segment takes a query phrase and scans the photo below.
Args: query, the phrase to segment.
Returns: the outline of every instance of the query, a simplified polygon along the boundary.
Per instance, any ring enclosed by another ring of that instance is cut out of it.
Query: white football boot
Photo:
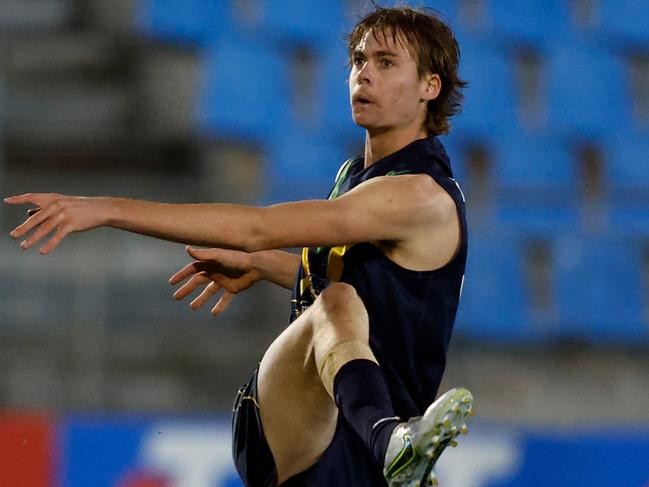
[[[390,438],[386,454],[383,472],[389,487],[420,487],[437,485],[437,480],[433,468],[446,446],[456,447],[457,443],[455,439],[458,435],[467,433],[466,418],[473,415],[472,408],[473,395],[465,388],[454,388],[439,397],[426,411],[423,416],[412,418],[407,422],[397,425]]]

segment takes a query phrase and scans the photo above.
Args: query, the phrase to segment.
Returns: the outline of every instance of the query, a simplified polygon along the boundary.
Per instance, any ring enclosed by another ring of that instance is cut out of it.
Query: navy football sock
[[[383,466],[388,443],[392,432],[399,421],[394,413],[384,372],[377,363],[365,359],[351,360],[340,368],[334,379],[334,395],[336,404],[347,421],[360,436],[379,464]]]

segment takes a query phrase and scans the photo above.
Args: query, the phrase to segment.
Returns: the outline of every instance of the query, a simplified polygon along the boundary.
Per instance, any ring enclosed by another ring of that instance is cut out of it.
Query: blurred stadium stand
[[[477,390],[486,419],[541,424],[579,419],[582,396],[592,403],[589,419],[649,424],[646,351],[649,340],[649,10],[646,0],[525,0],[445,0],[421,2],[442,12],[456,29],[462,52],[461,76],[469,81],[463,113],[453,122],[450,135],[442,137],[466,197],[471,231],[469,261],[447,380],[449,386],[460,381]],[[255,204],[325,196],[343,159],[362,152],[363,132],[350,123],[344,36],[366,5],[363,1],[233,0],[0,0],[0,189],[6,194],[34,190],[129,196],[168,201],[237,201]],[[13,240],[0,241],[0,406],[19,408],[41,407],[58,411],[227,411],[235,390],[287,320],[287,294],[263,285],[236,300],[218,323],[171,300],[166,278],[187,261],[180,246],[103,230],[71,239],[48,258],[22,254]],[[621,410],[611,407],[606,380],[637,396]],[[22,209],[10,208],[0,215],[1,228],[6,232],[22,218]],[[563,397],[556,406],[532,407],[550,401],[557,380]]]
[[[567,37],[562,43],[551,48],[547,55],[547,67],[544,78],[545,83],[548,87],[548,128],[561,134],[580,136],[592,138],[605,135],[612,127],[625,132],[631,130],[632,104],[630,91],[624,82],[624,60],[603,46]],[[569,71],[572,76],[564,76]]]
[[[649,47],[649,13],[646,3],[641,0],[602,0],[596,3],[597,7],[594,13],[595,23],[599,32],[603,35],[608,36],[615,42],[626,43],[630,45],[634,45],[640,48],[645,48]]]

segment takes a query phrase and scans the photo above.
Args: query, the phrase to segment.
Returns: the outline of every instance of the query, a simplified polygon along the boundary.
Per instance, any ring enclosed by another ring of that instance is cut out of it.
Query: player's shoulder
[[[366,182],[372,182],[374,184],[406,192],[410,198],[425,201],[430,198],[434,198],[445,195],[449,196],[447,191],[437,180],[427,173],[402,173],[404,174],[392,175],[378,176]]]
[[[437,219],[446,220],[451,212],[455,211],[455,200],[441,184],[428,174],[424,173],[416,173],[412,174],[403,174],[391,176],[379,176],[365,182],[373,184],[374,190],[383,192],[391,200],[397,200],[401,208],[411,211],[422,211],[436,215]]]
[[[420,173],[416,174],[406,174],[395,177],[402,178],[403,183],[407,186],[408,195],[414,205],[424,210],[433,211],[441,219],[446,220],[451,212],[455,212],[455,200],[447,190],[436,179],[425,173]]]

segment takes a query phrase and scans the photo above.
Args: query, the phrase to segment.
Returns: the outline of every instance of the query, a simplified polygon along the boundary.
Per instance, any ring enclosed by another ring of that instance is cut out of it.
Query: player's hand
[[[5,203],[13,205],[20,204],[32,204],[36,207],[28,210],[29,217],[9,234],[15,239],[20,238],[32,230],[35,230],[30,236],[21,242],[20,247],[24,249],[28,249],[54,231],[53,235],[39,250],[41,254],[46,254],[51,251],[70,233],[84,231],[104,225],[107,221],[108,207],[106,199],[69,196],[58,194],[29,193],[24,195],[12,196],[4,199]]]
[[[170,284],[177,284],[188,278],[190,279],[174,293],[174,298],[180,300],[186,297],[198,288],[205,285],[201,293],[190,303],[190,307],[195,310],[201,308],[213,296],[223,289],[223,292],[215,306],[211,310],[212,314],[217,315],[224,311],[234,296],[247,289],[263,277],[260,271],[253,266],[251,260],[251,254],[240,251],[216,248],[212,249],[197,249],[187,245],[187,253],[196,260],[184,267],[169,279]]]

